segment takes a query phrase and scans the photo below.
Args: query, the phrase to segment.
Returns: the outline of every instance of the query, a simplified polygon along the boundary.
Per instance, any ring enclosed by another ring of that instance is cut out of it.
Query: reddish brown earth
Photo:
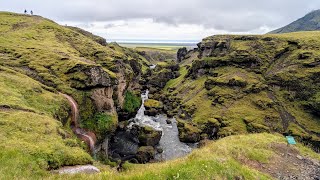
[[[81,129],[79,126],[78,119],[79,121],[79,114],[78,105],[76,101],[70,96],[65,94],[59,93],[62,95],[67,99],[71,107],[71,115],[72,113],[71,122],[71,127],[72,131],[76,134],[78,138],[85,142],[89,147],[91,152],[95,151],[94,150],[94,147],[97,140],[96,135],[92,132]]]

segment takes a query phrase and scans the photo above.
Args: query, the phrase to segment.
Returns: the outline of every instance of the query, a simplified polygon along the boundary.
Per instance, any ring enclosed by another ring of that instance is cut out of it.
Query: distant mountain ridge
[[[303,17],[283,27],[270,32],[268,33],[271,34],[282,33],[286,33],[300,31],[315,31],[320,30],[320,10],[314,10]]]

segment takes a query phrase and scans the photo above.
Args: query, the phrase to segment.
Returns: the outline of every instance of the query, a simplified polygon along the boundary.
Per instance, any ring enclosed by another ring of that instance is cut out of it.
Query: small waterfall
[[[142,104],[137,113],[135,117],[135,118],[128,120],[130,121],[130,125],[129,123],[128,128],[130,128],[135,124],[141,126],[148,126],[154,128],[155,130],[162,131],[162,129],[160,123],[153,120],[153,117],[148,116],[144,115],[145,108],[144,105],[145,100],[149,99],[148,98],[149,90],[146,90],[146,92],[141,94]]]
[[[148,67],[151,69],[155,69],[157,65],[156,64],[154,64]]]

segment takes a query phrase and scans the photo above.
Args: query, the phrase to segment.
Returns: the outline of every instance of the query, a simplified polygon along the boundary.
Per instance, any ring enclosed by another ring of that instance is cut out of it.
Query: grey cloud
[[[84,22],[101,21],[124,20],[142,18],[150,18],[157,22],[165,23],[173,25],[186,24],[195,24],[202,25],[208,29],[212,28],[232,32],[244,32],[253,30],[265,26],[275,28],[286,24],[302,16],[312,10],[320,8],[320,0],[252,0],[160,0],[69,0],[51,0],[47,1],[39,0],[28,1],[22,0],[14,0],[6,1],[2,0],[0,3],[0,10],[12,10],[22,12],[24,8],[33,9],[35,13],[61,21],[71,21]],[[107,25],[108,29],[114,25]]]
[[[103,27],[106,29],[110,29],[111,28],[125,26],[129,24],[127,23],[116,24],[112,23],[107,23],[109,24],[105,24]]]

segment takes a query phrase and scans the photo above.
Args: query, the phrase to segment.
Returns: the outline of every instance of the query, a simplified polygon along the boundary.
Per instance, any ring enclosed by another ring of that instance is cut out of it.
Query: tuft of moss
[[[95,132],[98,138],[104,138],[107,133],[109,133],[113,132],[116,128],[118,122],[116,116],[101,112],[97,112],[91,119],[87,120],[82,123],[82,127],[84,128],[92,131]]]
[[[144,106],[148,108],[162,108],[162,106],[163,106],[161,102],[153,99],[148,99],[144,102]]]
[[[138,96],[137,96],[130,91],[126,91],[125,96],[123,108],[126,111],[132,113],[132,112],[136,112],[137,110],[141,105],[141,98]]]

